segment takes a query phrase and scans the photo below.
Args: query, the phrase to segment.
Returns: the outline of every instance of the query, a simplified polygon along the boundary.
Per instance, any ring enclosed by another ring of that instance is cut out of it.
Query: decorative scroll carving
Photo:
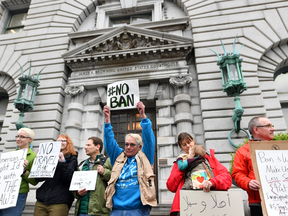
[[[170,77],[169,82],[173,87],[179,88],[185,86],[186,84],[190,84],[192,81],[192,77],[189,75],[182,76],[181,73],[180,75],[176,77],[177,76],[173,77]]]
[[[70,96],[74,97],[79,94],[84,94],[85,96],[86,92],[85,87],[82,85],[75,85],[71,86],[66,86],[65,91],[65,93],[68,95],[72,95]]]
[[[168,44],[168,41],[144,36],[136,34],[132,34],[124,30],[124,32],[118,36],[117,36],[112,39],[110,39],[86,50],[85,53],[86,54],[98,53],[112,51],[123,50],[127,50],[135,48],[148,47],[165,45]],[[79,53],[79,55],[85,54],[84,53]]]

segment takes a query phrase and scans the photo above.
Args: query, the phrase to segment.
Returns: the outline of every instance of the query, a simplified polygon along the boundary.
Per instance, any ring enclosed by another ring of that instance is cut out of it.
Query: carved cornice
[[[166,33],[144,29],[141,29],[129,26],[124,26],[117,29],[90,41],[62,55],[67,65],[71,68],[80,68],[94,66],[95,64],[100,65],[120,63],[127,62],[143,60],[156,59],[178,58],[185,59],[192,49],[192,39]]]
[[[86,92],[85,87],[82,85],[73,85],[69,86],[66,86],[65,91],[65,93],[68,95],[72,95],[70,96],[74,97],[79,94],[80,96],[80,94],[84,94],[85,96]]]
[[[180,74],[179,76],[171,77],[170,76],[169,82],[173,87],[180,88],[186,85],[189,85],[192,81],[192,77],[190,75],[186,75],[184,76]]]

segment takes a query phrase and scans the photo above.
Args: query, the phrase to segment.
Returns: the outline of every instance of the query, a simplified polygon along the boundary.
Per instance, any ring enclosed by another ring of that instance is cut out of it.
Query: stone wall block
[[[159,158],[173,157],[173,152],[172,145],[169,145],[165,146],[159,146]],[[162,180],[162,175],[161,178]]]
[[[190,113],[184,113],[180,112],[182,113],[178,113],[174,116],[175,124],[177,124],[181,122],[189,122],[193,123],[193,115]]]
[[[277,47],[279,45],[280,39],[277,35],[273,29],[271,29],[271,28],[266,21],[262,20],[258,20],[260,21],[253,21],[254,26],[263,34],[268,38],[274,43],[273,47]]]
[[[162,137],[163,135],[163,137],[168,136],[170,136],[172,134],[172,130],[171,125],[167,125],[159,127],[158,131],[158,135]]]
[[[180,134],[182,132],[187,132],[194,136],[195,137],[193,133],[193,127],[191,123],[191,122],[186,121],[184,122],[178,122],[177,126],[176,124],[177,132],[178,133],[177,136],[176,136],[177,138],[179,133]]]
[[[242,29],[227,29],[229,30],[221,31],[216,31],[211,34],[211,32],[202,33],[198,34],[194,34],[194,41],[197,42],[213,40],[219,40],[220,37],[221,39],[228,38],[235,38],[235,35],[238,35],[239,37],[243,36],[243,32]]]
[[[271,9],[273,10],[264,10],[263,12],[265,16],[265,19],[267,22],[275,32],[281,40],[281,44],[282,44],[286,43],[288,39],[287,34],[287,30],[284,25],[280,16],[276,9]]]
[[[220,16],[220,14],[218,10],[217,4],[213,3],[215,4],[211,4],[204,6],[198,7],[198,6],[197,4],[197,8],[193,9],[193,7],[191,8],[187,8],[188,14],[189,15],[192,17],[194,16],[201,15],[206,13],[210,13],[214,11],[215,13],[213,14],[218,13]]]
[[[275,52],[273,51],[275,50],[272,50],[268,52],[264,55],[273,61],[277,63],[275,64],[278,65],[284,61],[282,60],[286,60],[286,56],[285,59],[281,58],[281,56],[280,56]]]
[[[264,100],[266,110],[268,110],[281,109],[281,106],[278,98],[269,98]]]
[[[172,117],[170,118],[157,118],[157,122],[156,120],[157,124],[157,126],[163,126],[167,125],[174,124],[174,118]]]
[[[60,94],[58,95],[39,95],[35,97],[35,100],[34,105],[47,104],[57,103],[62,104],[63,102],[63,98]]]
[[[271,48],[273,44],[271,40],[270,40],[257,29],[255,27],[252,27],[248,28],[243,28],[243,32],[245,37],[262,47],[266,50],[272,49]]]
[[[232,97],[227,97],[225,98],[209,99],[205,99],[201,100],[201,106],[203,111],[209,110],[213,110],[230,109],[235,109],[235,105],[234,98]],[[241,105],[243,108],[247,107],[251,107],[253,104],[253,107],[259,107],[264,106],[263,102],[263,98],[256,95],[254,96],[244,96],[240,97],[240,101]]]
[[[1,59],[0,60],[0,71],[4,71],[4,67],[6,66],[7,62],[9,62],[11,57],[13,56],[15,47],[17,45],[13,44],[12,45],[8,45],[5,50],[3,54]]]
[[[161,146],[164,145],[172,145],[176,143],[176,138],[173,136],[167,137],[169,136],[165,137],[162,137],[158,136],[157,139],[157,145]]]
[[[277,8],[277,10],[280,16],[281,20],[283,23],[287,31],[288,27],[288,18],[287,7],[283,7],[285,8]]]

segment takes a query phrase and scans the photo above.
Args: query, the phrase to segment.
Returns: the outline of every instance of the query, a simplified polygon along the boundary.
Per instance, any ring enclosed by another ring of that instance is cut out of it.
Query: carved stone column
[[[174,121],[176,125],[177,131],[177,135],[181,133],[182,132],[186,132],[190,134],[195,138],[192,127],[193,120],[193,116],[191,113],[191,98],[189,94],[188,95],[189,86],[192,81],[192,77],[189,75],[178,75],[180,76],[170,77],[169,83],[174,87],[175,91],[175,95],[173,100],[175,108],[176,113],[174,117]]]
[[[82,128],[82,114],[84,110],[83,104],[83,100],[84,96],[86,93],[85,87],[82,85],[75,85],[71,86],[66,86],[65,92],[66,94],[71,96],[71,101],[68,105],[68,119],[66,123],[65,128],[67,134],[72,140],[75,146],[80,147],[80,136]]]

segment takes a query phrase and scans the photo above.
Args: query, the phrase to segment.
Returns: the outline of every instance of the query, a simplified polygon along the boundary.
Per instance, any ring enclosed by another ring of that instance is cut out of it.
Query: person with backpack
[[[97,170],[98,172],[95,190],[93,191],[87,191],[86,188],[78,190],[77,192],[74,192],[74,196],[77,200],[75,207],[75,216],[110,216],[110,209],[106,207],[106,201],[104,196],[106,187],[107,187],[107,183],[110,179],[111,174],[112,166],[109,159],[105,155],[101,154],[103,147],[103,143],[101,139],[97,137],[90,137],[87,142],[85,147],[86,155],[90,156],[89,158],[83,161],[78,165],[78,169],[82,171]]]
[[[193,164],[193,166],[187,167],[186,170],[180,170],[176,161],[175,161],[173,166],[169,177],[167,180],[166,185],[169,190],[175,194],[170,213],[171,216],[180,216],[180,190],[182,189],[186,189],[187,185],[187,180],[190,178],[185,174],[191,174],[191,171],[195,171],[195,167],[200,167],[211,175],[209,180],[204,180],[200,185],[203,189],[204,192],[210,192],[210,190],[221,190],[226,191],[231,187],[232,183],[232,179],[226,167],[221,164],[215,157],[214,152],[215,154],[215,149],[210,149],[210,156],[207,152],[205,155],[204,160],[199,160],[199,164],[186,162],[189,164]],[[189,133],[184,132],[179,134],[178,139],[178,144],[181,149],[189,156],[189,150],[191,154],[191,148],[195,145],[197,145],[193,138]],[[193,187],[193,182],[191,181],[189,185]],[[185,183],[185,187],[183,187]]]

